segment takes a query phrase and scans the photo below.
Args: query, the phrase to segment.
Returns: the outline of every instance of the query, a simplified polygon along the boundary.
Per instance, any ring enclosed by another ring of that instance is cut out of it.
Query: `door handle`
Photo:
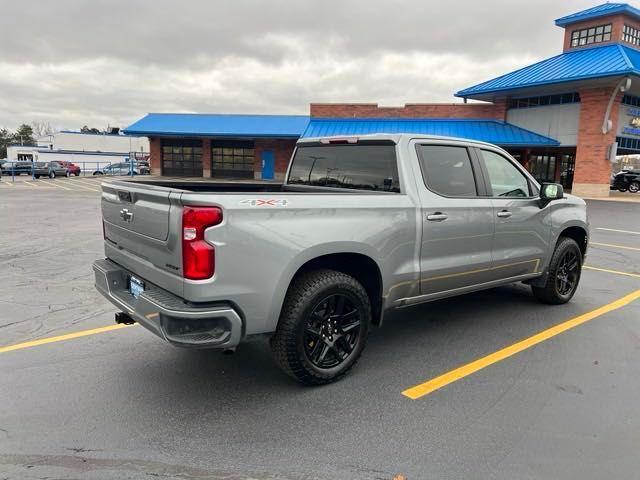
[[[512,216],[512,212],[505,210],[498,212],[497,215],[500,218],[508,218]]]
[[[427,220],[430,221],[440,222],[445,220],[449,217],[447,215],[440,212],[436,212],[433,214],[427,215]]]

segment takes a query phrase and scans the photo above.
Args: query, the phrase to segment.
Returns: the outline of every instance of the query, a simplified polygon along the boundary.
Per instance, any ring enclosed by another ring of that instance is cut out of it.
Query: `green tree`
[[[36,143],[33,137],[33,129],[30,125],[26,124],[22,124],[18,129],[13,136],[13,142],[17,144],[24,145],[32,145]]]
[[[7,154],[7,147],[12,141],[12,135],[5,127],[0,130],[0,159],[6,158]]]
[[[82,127],[80,131],[83,133],[92,133],[97,134],[101,133],[101,131],[95,127],[91,128],[86,125]]]

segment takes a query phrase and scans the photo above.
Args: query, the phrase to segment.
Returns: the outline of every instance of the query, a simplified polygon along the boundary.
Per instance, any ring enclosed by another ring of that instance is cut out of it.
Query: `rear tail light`
[[[217,207],[195,207],[185,206],[183,210],[182,221],[182,246],[183,268],[183,277],[187,279],[199,280],[210,278],[215,274],[215,250],[213,246],[204,241],[204,233],[206,228],[220,224],[222,221],[222,210]]]

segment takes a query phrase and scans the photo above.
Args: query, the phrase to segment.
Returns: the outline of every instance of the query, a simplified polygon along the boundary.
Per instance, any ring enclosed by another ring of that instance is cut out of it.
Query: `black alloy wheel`
[[[566,296],[572,293],[577,286],[577,282],[579,278],[580,261],[576,252],[572,250],[568,250],[563,256],[556,271],[556,277],[555,279],[557,292],[562,296]]]
[[[350,356],[358,342],[361,330],[362,314],[351,299],[346,294],[340,293],[331,295],[320,301],[313,310],[307,321],[304,338],[305,352],[309,361],[316,367],[320,369],[331,369],[345,362]]]
[[[566,303],[572,298],[576,291],[580,280],[582,267],[583,255],[578,244],[573,238],[565,237],[560,237],[557,244],[549,264],[548,271],[544,284],[532,283],[532,292],[537,299],[544,303],[557,305]]]
[[[319,269],[305,273],[294,278],[288,290],[282,309],[276,330],[270,341],[275,360],[286,373],[301,383],[308,385],[320,385],[333,382],[344,376],[357,362],[364,350],[372,318],[371,300],[367,292],[360,282],[350,275],[330,269]]]

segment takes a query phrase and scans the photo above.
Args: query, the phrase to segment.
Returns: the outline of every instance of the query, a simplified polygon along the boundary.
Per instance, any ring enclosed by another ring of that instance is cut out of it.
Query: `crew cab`
[[[577,289],[589,239],[585,201],[563,193],[562,185],[539,183],[504,150],[486,143],[451,138],[398,134],[382,134],[358,137],[301,139],[296,145],[284,184],[195,182],[153,179],[110,180],[101,184],[105,258],[94,262],[96,288],[120,309],[115,321],[129,323],[136,321],[174,346],[233,350],[249,337],[268,336],[277,363],[292,377],[305,384],[325,384],[343,376],[360,358],[371,326],[382,326],[389,311],[514,282],[528,282],[535,296],[544,303],[559,304],[569,301]]]

